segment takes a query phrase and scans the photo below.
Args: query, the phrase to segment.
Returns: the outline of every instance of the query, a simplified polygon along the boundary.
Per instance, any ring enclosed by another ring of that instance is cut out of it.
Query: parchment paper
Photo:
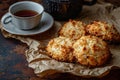
[[[83,66],[79,64],[68,63],[64,62],[60,62],[53,59],[52,59],[45,54],[46,52],[44,49],[46,46],[49,40],[55,37],[57,37],[57,32],[64,23],[64,22],[55,21],[55,22],[52,28],[49,30],[41,34],[36,35],[32,36],[26,36],[14,35],[7,32],[2,29],[2,24],[1,27],[1,31],[5,38],[14,38],[19,40],[24,43],[26,43],[29,47],[28,51],[27,49],[25,55],[27,60],[29,64],[29,67],[33,68],[35,73],[39,76],[42,77],[57,73],[62,72],[68,72],[75,75],[86,77],[99,77],[104,76],[112,69],[116,68],[120,68],[120,45],[110,45],[109,44],[112,55],[112,56],[111,60],[103,66],[95,68],[90,68]],[[82,11],[77,19],[78,20],[80,20],[86,23],[87,24],[94,20],[100,20],[105,21],[111,24],[114,24],[117,30],[120,32],[120,9],[118,6],[117,8],[115,7],[111,4],[101,3],[102,4],[97,4],[93,6],[84,6]]]

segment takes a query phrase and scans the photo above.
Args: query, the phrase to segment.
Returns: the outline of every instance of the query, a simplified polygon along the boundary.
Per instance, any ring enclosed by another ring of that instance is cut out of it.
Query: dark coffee
[[[16,16],[23,17],[29,17],[34,16],[39,13],[35,12],[37,11],[29,10],[23,10],[19,11],[13,14]]]

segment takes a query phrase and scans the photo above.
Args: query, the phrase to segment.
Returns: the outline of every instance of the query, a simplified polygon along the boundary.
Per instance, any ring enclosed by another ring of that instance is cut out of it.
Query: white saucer
[[[11,22],[7,24],[3,24],[5,23],[3,22],[5,18],[5,17],[9,16],[9,13],[7,13],[2,17],[1,22],[3,26],[3,29],[8,32],[12,34],[21,35],[33,35],[41,33],[46,31],[51,28],[54,22],[54,20],[52,16],[46,12],[44,12],[39,26],[33,29],[29,30],[23,30],[19,29],[15,26],[13,26],[15,25]]]

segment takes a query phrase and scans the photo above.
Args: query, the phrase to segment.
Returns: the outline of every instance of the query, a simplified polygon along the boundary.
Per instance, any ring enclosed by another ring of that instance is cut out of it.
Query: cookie
[[[73,46],[74,50],[73,55],[74,53],[74,55],[77,60],[77,62],[83,65],[93,67],[100,66],[102,65],[109,59],[110,55],[110,51],[106,42],[99,38],[94,36],[83,36],[75,42]]]
[[[85,30],[85,24],[83,22],[75,20],[70,20],[64,24],[60,30],[59,33],[60,36],[71,38],[72,40],[76,40],[80,38],[80,37],[85,35],[86,31]]]
[[[109,42],[112,43],[110,42],[115,43],[120,43],[120,33],[118,33],[118,32],[113,25],[111,25],[105,22],[99,21],[93,21],[92,23],[86,26],[86,30],[88,34],[96,36],[106,41],[107,42]]]
[[[72,40],[68,39],[70,38],[63,37],[59,36],[61,37],[54,38],[50,40],[48,44],[46,49],[48,53],[49,56],[59,61],[73,62],[73,58],[74,60],[73,55],[73,50],[72,46],[73,44]]]

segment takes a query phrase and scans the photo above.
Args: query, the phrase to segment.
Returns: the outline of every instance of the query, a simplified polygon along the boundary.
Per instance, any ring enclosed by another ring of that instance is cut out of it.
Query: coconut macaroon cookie
[[[65,23],[61,29],[60,28],[59,35],[62,36],[67,37],[73,39],[71,40],[76,40],[80,38],[80,37],[85,35],[86,31],[85,30],[85,24],[83,22],[75,20],[69,20],[69,21]]]
[[[94,67],[103,65],[109,58],[110,56],[110,51],[106,43],[101,39],[97,37],[93,36],[83,36],[75,42],[73,46],[74,50],[74,55],[76,58],[78,62],[79,63],[86,66]]]
[[[46,49],[48,52],[47,54],[53,58],[60,61],[72,62],[73,60],[73,50],[72,45],[73,45],[72,41],[68,38],[64,37],[56,37],[58,38],[54,38],[51,40],[49,42]]]
[[[86,31],[91,35],[93,35],[101,38],[106,41],[113,42],[120,42],[120,35],[113,25],[111,25],[105,22],[97,21],[93,21],[92,23],[86,26]]]

